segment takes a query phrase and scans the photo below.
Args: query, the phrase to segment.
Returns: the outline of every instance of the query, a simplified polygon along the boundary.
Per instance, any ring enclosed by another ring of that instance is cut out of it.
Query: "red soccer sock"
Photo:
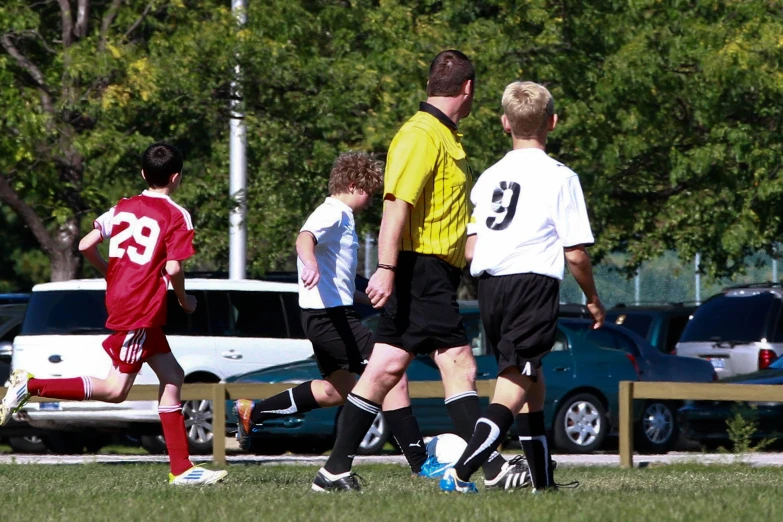
[[[181,404],[169,406],[159,406],[158,410],[162,425],[164,437],[170,460],[171,473],[176,476],[181,474],[190,469],[193,465],[189,458],[188,442],[181,408]]]
[[[91,397],[92,387],[89,377],[78,377],[74,378],[41,379],[31,378],[27,383],[28,391],[31,395],[49,398],[69,400],[87,400]]]

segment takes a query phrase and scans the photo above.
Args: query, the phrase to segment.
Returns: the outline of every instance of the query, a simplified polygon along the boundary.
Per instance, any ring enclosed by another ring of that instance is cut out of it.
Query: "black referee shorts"
[[[352,307],[343,306],[324,309],[303,309],[301,313],[302,324],[307,337],[312,342],[315,356],[321,374],[325,378],[340,368],[356,374],[362,373],[370,357],[374,344],[374,337],[371,331],[361,323],[358,315]]]
[[[461,276],[461,270],[434,256],[407,252],[400,252],[397,265],[394,290],[381,315],[376,336],[376,342],[393,345],[414,354],[428,354],[438,349],[460,347],[468,344],[466,333],[461,317],[457,300],[457,291]]]
[[[480,313],[488,344],[497,360],[499,374],[509,367],[515,367],[523,374],[535,379],[541,366],[541,359],[550,352],[555,341],[559,308],[559,280],[538,274],[527,273],[501,276],[483,275],[479,280],[478,292]]]

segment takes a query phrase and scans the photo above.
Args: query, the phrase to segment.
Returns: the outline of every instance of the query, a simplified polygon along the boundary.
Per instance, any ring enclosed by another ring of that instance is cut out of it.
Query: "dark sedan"
[[[716,447],[729,441],[727,421],[734,417],[738,413],[749,421],[755,422],[757,427],[751,438],[756,439],[780,438],[783,433],[783,403],[762,402],[758,403],[719,401],[687,401],[684,407],[679,410],[678,416],[683,435],[708,447]],[[766,385],[783,385],[783,357],[772,363],[768,368],[754,373],[731,377],[720,381],[723,383]]]

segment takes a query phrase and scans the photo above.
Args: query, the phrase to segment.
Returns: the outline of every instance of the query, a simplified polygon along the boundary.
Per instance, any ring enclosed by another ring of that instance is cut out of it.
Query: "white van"
[[[173,291],[169,291],[168,318],[164,329],[173,353],[185,371],[185,383],[204,383],[219,382],[232,375],[304,359],[312,355],[312,344],[306,339],[301,324],[296,283],[247,280],[188,279],[185,288],[198,299],[198,307],[192,315],[185,314],[178,305]],[[104,302],[106,283],[101,278],[42,284],[34,287],[20,334],[14,338],[12,367],[26,370],[39,378],[107,375],[111,365],[110,359],[101,346],[109,332],[104,326],[107,316]],[[34,427],[58,430],[97,428],[141,436],[142,445],[153,453],[164,451],[156,402],[127,401],[120,404],[96,402],[61,402],[29,403],[19,415]],[[212,430],[211,401],[185,401],[183,412],[192,453],[211,452]],[[157,384],[157,378],[148,366],[144,365],[137,379],[136,384]],[[58,452],[68,452],[61,439]]]

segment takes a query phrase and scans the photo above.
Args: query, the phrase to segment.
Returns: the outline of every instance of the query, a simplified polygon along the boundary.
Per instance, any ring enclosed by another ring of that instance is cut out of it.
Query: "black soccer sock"
[[[476,391],[469,391],[447,398],[445,401],[448,412],[456,428],[458,433],[464,440],[468,441],[472,438],[476,423],[481,416],[481,410],[478,396]],[[502,470],[503,464],[507,461],[496,451],[491,454],[482,467],[486,478],[491,479],[497,476]]]
[[[313,381],[308,381],[278,394],[258,402],[254,406],[251,415],[251,422],[255,424],[260,423],[269,418],[280,417],[300,413],[305,413],[319,407],[313,394],[311,386]]]
[[[419,426],[416,418],[413,414],[411,406],[383,412],[383,415],[398,445],[405,456],[411,468],[412,472],[417,473],[421,471],[421,467],[428,457]]]
[[[543,410],[524,414],[518,414],[516,418],[519,440],[526,456],[534,488],[544,488],[554,486],[554,481],[550,464],[551,459],[548,444],[545,433],[545,427]]]
[[[462,480],[468,480],[495,450],[513,423],[514,415],[505,405],[493,403],[488,406],[485,415],[478,420],[473,434],[469,441],[467,446],[454,468],[458,477]]]
[[[334,475],[339,475],[350,471],[357,449],[380,411],[380,405],[354,394],[350,392],[343,408],[337,428],[337,438],[332,451],[324,467],[325,470]]]

